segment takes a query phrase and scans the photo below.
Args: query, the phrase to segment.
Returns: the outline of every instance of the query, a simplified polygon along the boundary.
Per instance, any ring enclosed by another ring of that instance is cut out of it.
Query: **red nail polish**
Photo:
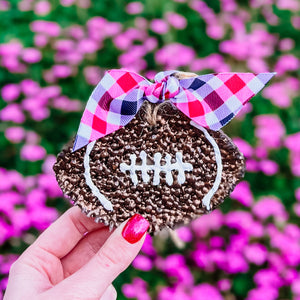
[[[122,234],[122,235],[129,243],[133,244],[139,241],[142,237],[149,227],[149,222],[139,214],[136,214],[130,218],[123,229]]]

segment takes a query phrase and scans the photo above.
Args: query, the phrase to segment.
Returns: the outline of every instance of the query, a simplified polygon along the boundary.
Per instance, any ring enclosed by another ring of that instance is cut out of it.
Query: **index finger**
[[[44,231],[37,239],[27,250],[28,255],[31,251],[35,251],[39,248],[50,253],[60,259],[70,252],[86,233],[104,227],[104,225],[100,223],[96,223],[92,218],[88,217],[82,212],[78,206],[74,206],[68,210],[59,218]]]

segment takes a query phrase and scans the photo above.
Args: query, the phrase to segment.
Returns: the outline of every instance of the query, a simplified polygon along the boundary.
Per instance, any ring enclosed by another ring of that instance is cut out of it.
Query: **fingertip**
[[[139,241],[140,241],[147,231],[150,225],[149,223],[145,218],[138,214],[136,214],[133,216],[127,221],[122,230],[122,235],[125,240],[131,244],[133,244]]]

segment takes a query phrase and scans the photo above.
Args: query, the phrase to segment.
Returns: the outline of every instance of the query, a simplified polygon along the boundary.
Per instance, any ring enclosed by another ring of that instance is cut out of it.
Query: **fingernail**
[[[123,229],[122,234],[122,235],[129,243],[133,244],[139,241],[142,237],[149,227],[149,222],[139,214],[136,214],[130,218]]]

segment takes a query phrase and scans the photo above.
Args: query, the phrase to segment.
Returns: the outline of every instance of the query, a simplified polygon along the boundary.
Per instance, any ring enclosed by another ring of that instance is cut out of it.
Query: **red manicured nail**
[[[136,214],[130,218],[123,229],[122,234],[122,235],[129,243],[133,244],[139,241],[142,237],[149,227],[149,222],[139,214]]]

